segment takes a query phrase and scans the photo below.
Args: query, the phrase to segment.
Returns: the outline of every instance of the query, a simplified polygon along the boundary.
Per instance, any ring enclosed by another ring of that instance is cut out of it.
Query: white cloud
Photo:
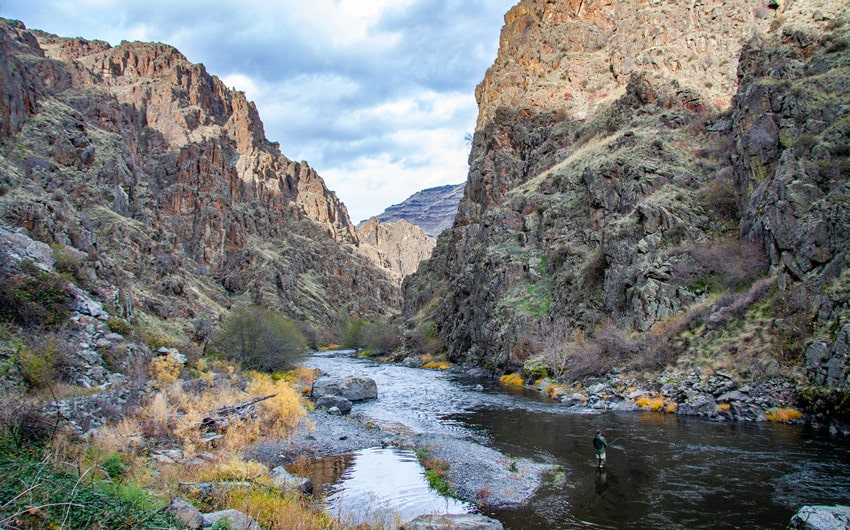
[[[261,95],[260,90],[252,78],[240,73],[234,73],[221,78],[221,81],[228,87],[245,93],[246,97],[250,100],[254,100]]]

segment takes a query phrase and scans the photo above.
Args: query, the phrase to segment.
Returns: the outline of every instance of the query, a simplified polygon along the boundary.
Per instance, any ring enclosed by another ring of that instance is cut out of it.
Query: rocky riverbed
[[[303,419],[292,436],[284,441],[263,443],[253,448],[248,455],[272,467],[291,464],[305,456],[312,459],[348,454],[371,447],[392,446],[424,450],[430,457],[439,459],[448,464],[448,480],[459,499],[473,503],[504,507],[525,504],[548,476],[556,474],[557,467],[546,463],[536,462],[524,458],[516,459],[484,445],[484,441],[473,437],[460,438],[439,434],[415,433],[402,424],[379,423],[357,413],[346,415],[331,414],[323,410],[315,410]]]

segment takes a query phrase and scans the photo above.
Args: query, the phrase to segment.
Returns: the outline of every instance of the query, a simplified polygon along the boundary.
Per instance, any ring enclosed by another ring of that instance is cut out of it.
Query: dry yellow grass
[[[243,460],[238,454],[234,453],[225,456],[220,460],[199,470],[196,480],[205,482],[226,481],[261,481],[268,476],[269,469],[259,462]]]
[[[452,363],[445,361],[432,361],[424,364],[421,368],[427,369],[446,370],[452,367]]]
[[[500,377],[500,383],[507,386],[521,387],[524,385],[524,381],[521,375],[517,373],[507,374]]]
[[[635,405],[641,408],[650,410],[655,411],[659,411],[663,409],[666,405],[664,399],[660,397],[652,396],[642,396],[635,401]]]
[[[729,403],[721,403],[716,406],[717,410],[722,411],[726,411],[730,410],[731,406]]]
[[[802,412],[793,408],[783,408],[779,407],[771,410],[767,412],[767,417],[770,422],[777,422],[788,423],[802,419],[804,416]]]
[[[217,383],[199,393],[185,392],[179,380],[168,385],[162,382],[143,408],[135,415],[117,423],[100,428],[95,435],[84,442],[60,434],[52,439],[51,451],[55,460],[63,465],[70,464],[85,472],[86,480],[103,479],[104,462],[119,455],[124,471],[121,479],[126,483],[147,489],[163,503],[179,494],[179,483],[209,481],[246,481],[256,486],[233,491],[215,502],[215,509],[233,508],[250,514],[266,529],[342,529],[344,525],[311,505],[299,495],[283,494],[271,486],[267,467],[259,463],[242,459],[239,455],[250,444],[263,439],[281,439],[289,435],[306,413],[306,402],[296,388],[316,375],[308,370],[296,370],[280,378],[258,373],[241,374],[230,365],[215,362],[196,365],[203,380]],[[211,445],[201,440],[200,420],[212,410],[253,398],[275,394],[272,398],[259,402],[254,416],[228,425],[223,437]],[[208,455],[191,463],[161,463],[150,458],[151,449],[180,449],[187,458],[204,453]],[[248,384],[243,391],[236,382],[248,379]],[[205,370],[214,370],[219,375],[214,378]]]
[[[665,412],[669,413],[673,413],[677,412],[678,406],[678,404],[674,402],[670,402],[667,406],[666,405]]]
[[[325,514],[313,510],[306,500],[295,494],[284,495],[267,488],[238,488],[228,492],[226,496],[226,504],[228,508],[236,509],[253,517],[264,530],[317,530],[341,528],[341,526],[335,523]]]
[[[150,377],[161,387],[173,383],[178,379],[182,365],[174,356],[170,355],[153,357],[149,363],[148,369]]]

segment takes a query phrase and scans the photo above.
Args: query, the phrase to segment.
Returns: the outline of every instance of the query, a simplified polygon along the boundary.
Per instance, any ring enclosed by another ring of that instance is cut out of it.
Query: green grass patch
[[[184,528],[170,515],[159,511],[161,504],[151,498],[146,491],[136,487],[97,480],[85,473],[81,475],[58,467],[50,462],[46,453],[36,448],[20,448],[7,436],[0,439],[0,497],[5,501],[0,507],[0,526],[7,528],[90,528],[135,529]]]
[[[430,487],[439,493],[444,496],[454,496],[456,492],[448,480],[448,472],[449,466],[448,462],[439,458],[433,457],[427,447],[419,447],[416,451],[420,464],[426,469],[426,478]]]

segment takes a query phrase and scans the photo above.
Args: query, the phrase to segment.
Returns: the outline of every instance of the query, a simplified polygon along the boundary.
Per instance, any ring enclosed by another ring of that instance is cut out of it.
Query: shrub
[[[20,345],[17,349],[14,357],[14,361],[22,377],[29,387],[35,389],[46,388],[60,381],[70,381],[75,370],[79,368],[81,362],[72,355],[71,346],[54,334],[26,338],[26,344]]]
[[[748,287],[757,279],[767,274],[769,263],[763,249],[754,243],[732,239],[721,239],[708,244],[696,245],[684,250],[691,259],[680,263],[673,277],[673,281],[687,286],[691,291],[716,292],[728,289],[738,291]]]
[[[367,324],[364,318],[357,318],[352,320],[344,322],[340,325],[341,331],[341,344],[344,348],[351,349],[357,349],[365,346],[364,335],[364,330]]]
[[[524,386],[524,381],[522,376],[518,373],[511,374],[506,374],[500,377],[500,383],[507,386],[520,387]]]
[[[151,359],[149,363],[149,377],[162,386],[176,382],[179,377],[182,365],[173,355],[160,355]]]
[[[269,372],[285,371],[295,366],[307,353],[306,341],[294,323],[281,314],[257,306],[235,309],[222,325],[222,332],[213,340],[213,347],[248,369]]]
[[[123,335],[127,335],[131,333],[132,329],[130,325],[126,320],[119,318],[114,317],[110,317],[107,321],[107,325],[112,332],[117,333]]]
[[[420,321],[416,328],[408,332],[406,338],[406,343],[411,350],[415,353],[425,355],[433,355],[444,351],[445,347],[439,336],[437,325],[433,320]]]
[[[3,275],[0,279],[0,318],[31,328],[44,327],[50,329],[58,328],[68,318],[73,297],[68,282],[56,274],[37,270],[34,266],[23,265],[21,274],[10,276]]]
[[[642,396],[635,401],[635,405],[642,408],[654,411],[659,411],[665,408],[665,402],[663,398],[650,396]]]
[[[52,245],[51,248],[55,262],[54,267],[57,272],[68,276],[80,285],[85,285],[89,279],[83,268],[83,260],[80,256],[74,255],[65,245]]]
[[[54,369],[54,354],[51,350],[43,351],[38,351],[22,345],[17,349],[15,360],[21,375],[29,387],[34,388],[39,388],[46,387],[53,379],[55,374]]]
[[[253,488],[234,488],[227,491],[225,503],[227,507],[237,510],[253,517],[262,528],[277,529],[288,529],[319,530],[337,527],[332,524],[329,516],[311,507],[309,499],[296,493],[283,494],[271,488],[255,487]]]
[[[726,220],[737,220],[740,216],[740,210],[732,176],[732,175],[723,174],[708,182],[703,188],[698,191],[697,196],[705,205],[708,208],[716,212],[721,219]]]
[[[170,343],[169,339],[163,335],[159,333],[155,332],[149,332],[144,335],[143,341],[152,351],[156,351],[162,347],[169,347]]]
[[[5,400],[0,405],[0,437],[7,442],[13,442],[16,448],[35,448],[43,446],[57,427],[56,420],[47,417],[39,407],[29,401]]]
[[[386,355],[392,353],[399,345],[399,335],[395,326],[389,321],[379,320],[375,320],[368,323],[363,329],[362,338],[365,347],[380,355]]]
[[[779,407],[768,411],[767,416],[768,420],[772,422],[776,422],[789,423],[803,419],[803,413],[798,410],[791,408],[783,408]]]

